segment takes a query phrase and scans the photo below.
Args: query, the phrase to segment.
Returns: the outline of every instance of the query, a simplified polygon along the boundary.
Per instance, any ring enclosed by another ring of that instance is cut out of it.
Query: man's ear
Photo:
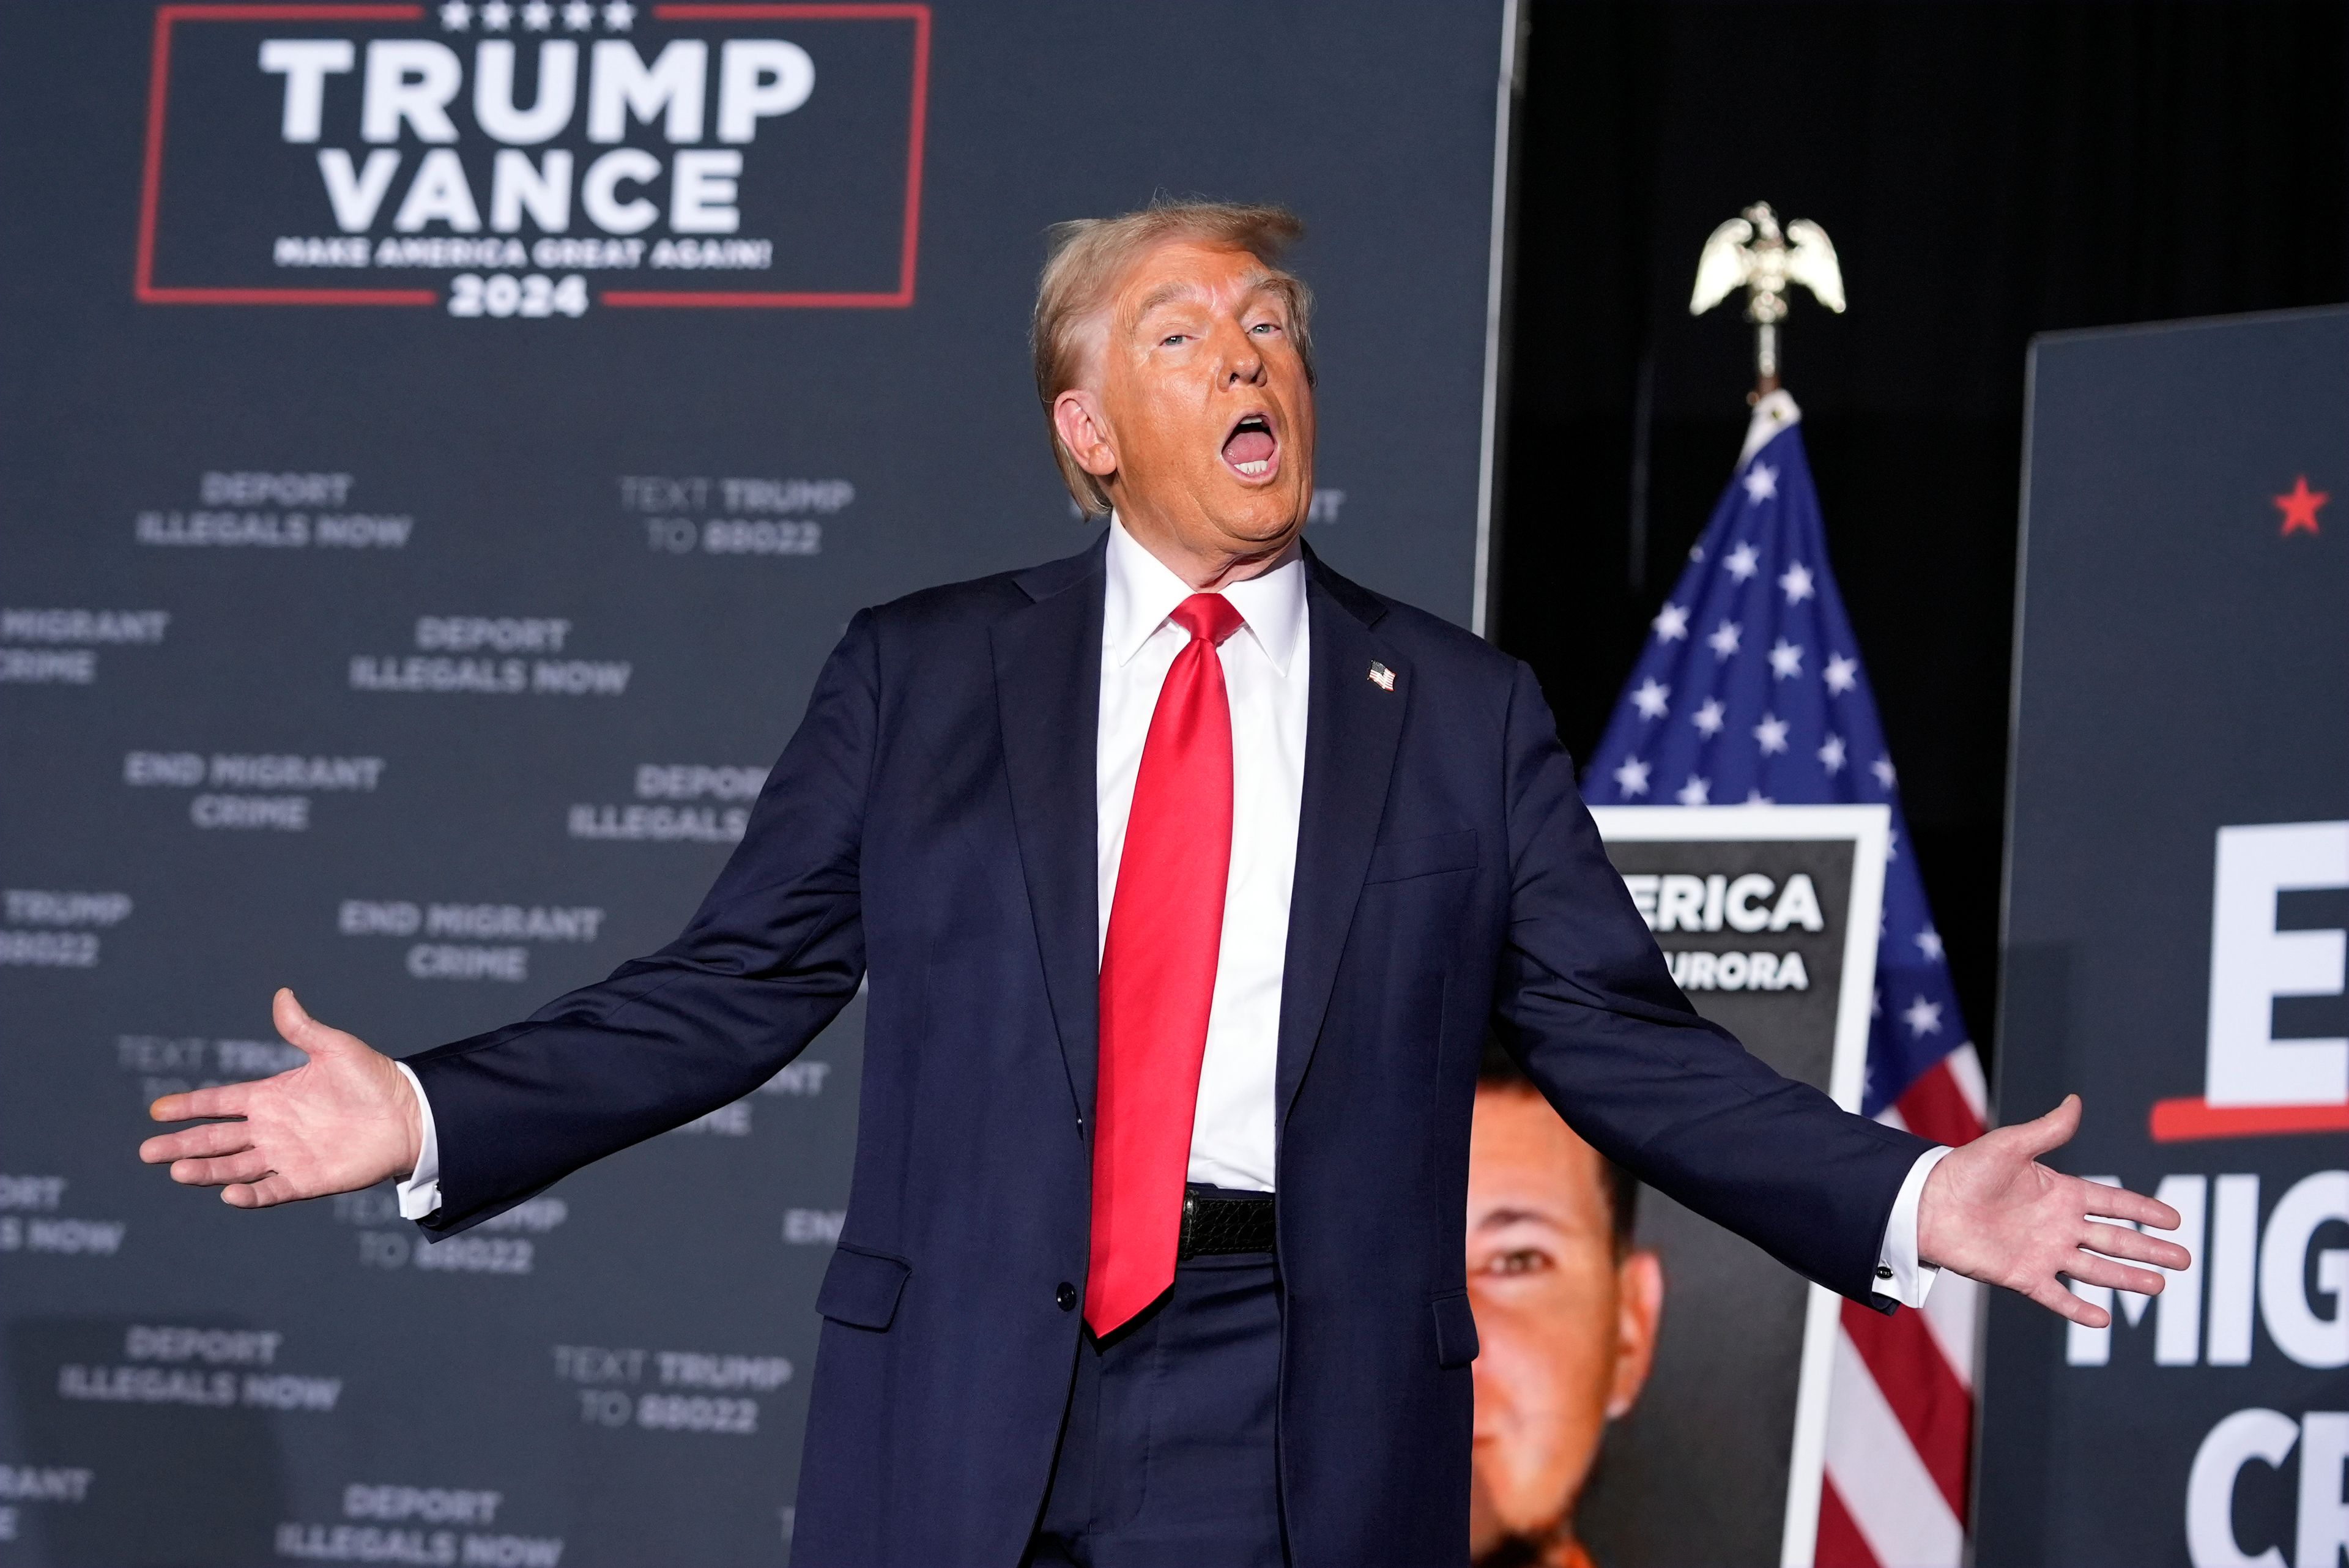
[[[1664,1283],[1660,1258],[1651,1251],[1637,1251],[1628,1253],[1617,1266],[1618,1292],[1617,1352],[1607,1407],[1608,1418],[1611,1420],[1628,1413],[1634,1406],[1651,1369],[1662,1308]]]
[[[1099,479],[1115,473],[1119,466],[1112,434],[1097,397],[1090,391],[1071,388],[1059,394],[1052,406],[1053,423],[1061,440],[1084,471]]]

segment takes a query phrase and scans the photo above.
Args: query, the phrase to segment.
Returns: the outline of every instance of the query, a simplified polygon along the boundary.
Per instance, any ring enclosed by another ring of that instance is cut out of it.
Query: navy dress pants
[[[1198,1257],[1180,1263],[1169,1295],[1103,1344],[1083,1334],[1064,1430],[1038,1530],[1027,1557],[1030,1568],[1283,1568],[1285,1558],[1278,1491],[1276,1432],[1280,1354],[1280,1302],[1274,1260],[1268,1252]]]

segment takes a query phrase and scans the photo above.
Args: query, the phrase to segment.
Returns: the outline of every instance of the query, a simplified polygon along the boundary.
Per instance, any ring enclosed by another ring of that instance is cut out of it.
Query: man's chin
[[[1268,497],[1246,497],[1247,504],[1220,508],[1213,517],[1217,529],[1239,549],[1274,551],[1285,546],[1301,532],[1307,508],[1301,500],[1268,504]]]
[[[1220,462],[1211,472],[1197,475],[1194,494],[1199,497],[1205,513],[1220,525],[1230,530],[1257,535],[1278,533],[1301,522],[1309,506],[1310,486],[1300,474],[1282,473],[1268,483],[1250,483],[1230,472]]]
[[[1474,1568],[1539,1568],[1546,1559],[1547,1542],[1533,1537],[1511,1534],[1502,1538],[1486,1550],[1474,1558]]]
[[[1495,1496],[1488,1479],[1484,1454],[1480,1453],[1471,1479],[1469,1545],[1475,1568],[1531,1568],[1543,1561],[1543,1541],[1549,1532],[1540,1530],[1527,1532],[1522,1511],[1506,1510]],[[1490,1438],[1479,1438],[1480,1450]],[[1519,1514],[1514,1521],[1509,1516],[1510,1511]]]

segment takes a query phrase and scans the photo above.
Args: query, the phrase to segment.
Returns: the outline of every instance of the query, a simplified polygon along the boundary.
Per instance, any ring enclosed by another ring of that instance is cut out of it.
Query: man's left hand
[[[2187,1249],[2122,1225],[2096,1223],[2092,1217],[2127,1220],[2161,1230],[2177,1230],[2181,1220],[2176,1210],[2151,1198],[2055,1172],[2038,1160],[2068,1141],[2078,1128],[2082,1106],[2076,1094],[2035,1121],[1992,1131],[1943,1157],[1927,1179],[1919,1208],[1919,1251],[1921,1261],[2015,1291],[2066,1318],[2094,1329],[2109,1325],[2110,1313],[2073,1294],[2059,1277],[2152,1295],[2163,1290],[2163,1275],[2115,1260],[2127,1260],[2180,1271],[2191,1262]]]

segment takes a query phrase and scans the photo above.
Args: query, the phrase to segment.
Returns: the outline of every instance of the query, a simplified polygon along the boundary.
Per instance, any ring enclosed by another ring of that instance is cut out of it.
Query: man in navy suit
[[[823,1319],[801,1484],[794,1559],[812,1564],[1430,1564],[1466,1561],[1475,1326],[1462,1262],[1470,1117],[1488,1028],[1591,1147],[1816,1281],[1881,1311],[1919,1300],[1937,1264],[2015,1288],[2082,1323],[2106,1321],[2057,1277],[2151,1293],[2185,1251],[2092,1214],[2175,1228],[2167,1207],[2038,1166],[2077,1124],[2077,1101],[1953,1153],[1852,1114],[1764,1067],[1687,1006],[1605,856],[1530,670],[1454,627],[1347,581],[1303,545],[1316,435],[1306,291],[1277,264],[1298,225],[1275,209],[1188,203],[1061,228],[1034,321],[1039,389],[1071,493],[1111,523],[1087,550],[1048,566],[917,594],[854,617],[729,864],[678,940],[512,1026],[393,1063],[277,995],[278,1026],[311,1060],[281,1077],[159,1100],[155,1117],[241,1116],[151,1138],[141,1154],[247,1208],[400,1179],[401,1209],[436,1236],[481,1221],[586,1163],[752,1091],[804,1046],[870,977],[860,1135],[845,1228],[816,1302]]]

